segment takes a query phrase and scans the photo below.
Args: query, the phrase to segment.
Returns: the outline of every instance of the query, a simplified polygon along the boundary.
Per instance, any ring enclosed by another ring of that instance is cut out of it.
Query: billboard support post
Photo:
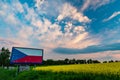
[[[21,65],[17,65],[16,76],[19,74],[19,66]]]
[[[19,73],[20,64],[19,66],[18,64],[18,68],[17,72]]]

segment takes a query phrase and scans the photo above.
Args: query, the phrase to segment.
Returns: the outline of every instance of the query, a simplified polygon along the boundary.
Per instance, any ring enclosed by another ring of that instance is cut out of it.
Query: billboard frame
[[[38,64],[43,64],[43,56],[44,50],[43,49],[33,48],[20,47],[12,47],[12,51],[10,57],[10,64],[15,64],[22,65],[20,64],[25,65]],[[42,62],[40,63],[34,63],[26,62],[28,63],[20,62],[15,62],[15,63],[11,61],[12,59],[13,54],[12,53],[14,48],[26,49],[37,50],[41,50],[42,52]]]

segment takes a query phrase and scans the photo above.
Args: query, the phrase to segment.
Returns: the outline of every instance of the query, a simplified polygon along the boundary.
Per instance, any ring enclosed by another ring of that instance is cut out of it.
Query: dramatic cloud
[[[120,50],[120,43],[114,43],[116,44],[102,45],[97,45],[89,46],[86,48],[80,49],[76,49],[70,48],[72,49],[68,48],[59,48],[59,47],[53,50],[56,51],[54,52],[65,54],[82,54],[87,53],[87,54],[91,53],[102,52],[107,51],[111,51]]]
[[[45,51],[45,55],[44,55],[46,59],[49,58],[63,59],[68,57],[69,58],[100,58],[98,57],[99,55],[101,59],[104,58],[114,58],[120,54],[113,55],[112,52],[108,57],[109,53],[105,54],[104,52],[109,52],[119,50],[120,37],[119,36],[120,32],[120,28],[116,26],[112,26],[112,28],[110,24],[104,24],[102,21],[100,21],[104,19],[98,15],[103,15],[110,16],[99,11],[96,13],[97,9],[102,6],[109,3],[114,0],[94,0],[96,1],[88,0],[78,1],[79,4],[80,2],[80,6],[75,5],[71,4],[70,0],[36,0],[31,3],[27,0],[27,1],[18,0],[14,1],[8,1],[10,2],[4,1],[0,1],[0,6],[1,4],[0,11],[0,47],[5,47],[10,48],[14,46],[19,47],[28,47],[43,48]],[[114,14],[107,19],[105,20],[107,21],[115,17],[120,14],[120,12],[115,12]],[[89,9],[87,14],[85,10]],[[104,8],[100,10],[102,11],[103,10],[104,12]],[[101,20],[97,20],[100,18],[102,18]],[[114,22],[110,23],[114,25]],[[62,54],[57,54],[57,53],[61,53]],[[106,26],[109,25],[110,27]],[[101,25],[98,24],[100,23]],[[95,54],[90,54],[93,53]]]
[[[61,31],[62,27],[60,24],[59,26],[59,22],[53,22],[48,19],[44,17],[40,17],[38,16],[42,14],[37,10],[46,11],[49,7],[45,6],[47,5],[50,6],[47,4],[45,5],[44,3],[48,3],[44,1],[42,2],[36,1],[35,7],[36,5],[37,9],[36,10],[32,8],[29,8],[27,4],[22,4],[18,1],[14,1],[16,2],[11,3],[11,8],[8,7],[10,7],[8,3],[4,4],[2,1],[1,3],[4,7],[5,5],[7,9],[8,8],[8,10],[4,8],[1,9],[0,12],[3,13],[7,13],[9,9],[9,12],[10,10],[9,15],[5,14],[4,15],[2,14],[3,20],[8,23],[10,22],[13,25],[11,26],[15,25],[14,28],[15,26],[14,30],[17,33],[7,38],[9,39],[13,42],[18,41],[16,42],[20,42],[20,45],[17,46],[28,46],[32,45],[44,48],[46,52],[48,52],[53,49],[57,47],[63,47],[63,46],[67,48],[84,48],[91,45],[99,44],[99,40],[91,37],[93,36],[88,34],[90,33],[86,31],[85,26],[77,25],[77,26],[71,23],[73,22],[69,21],[64,23],[66,23],[64,27],[64,31]],[[80,22],[87,23],[91,21],[87,16],[84,16],[84,14],[77,11],[77,8],[74,7],[68,3],[64,3],[66,4],[60,4],[62,5],[58,10],[59,13],[58,20],[62,20],[63,18],[68,17],[72,19],[76,20]],[[61,19],[59,19],[60,14],[61,15],[64,17]],[[44,10],[40,8],[44,6]],[[9,45],[11,46],[11,47],[15,45],[13,44]],[[18,8],[16,8],[16,6],[21,6]],[[51,4],[54,4],[54,2],[51,2]],[[8,16],[6,19],[5,16]],[[56,6],[58,4],[57,2]],[[9,26],[9,25],[10,24],[6,25]],[[72,46],[73,44],[74,46],[74,47]],[[17,4],[19,5],[14,5]],[[10,30],[12,31],[11,28]],[[19,12],[19,16],[18,14]],[[47,14],[46,12],[45,14]],[[58,14],[57,12],[56,14]],[[21,44],[22,43],[24,44]]]

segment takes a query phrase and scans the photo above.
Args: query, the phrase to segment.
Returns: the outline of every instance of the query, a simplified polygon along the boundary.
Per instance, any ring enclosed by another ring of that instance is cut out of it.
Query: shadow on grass
[[[59,72],[45,71],[26,71],[21,73],[17,76],[16,80],[120,80],[120,76],[119,75],[115,75],[110,73],[106,74],[99,74],[88,72],[90,73],[86,72],[75,73],[73,72]]]

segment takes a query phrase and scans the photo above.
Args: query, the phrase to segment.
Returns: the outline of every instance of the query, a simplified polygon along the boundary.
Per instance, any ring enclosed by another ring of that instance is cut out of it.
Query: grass
[[[0,80],[15,80],[13,79],[16,75],[16,70],[8,70],[1,68],[0,69]]]
[[[15,73],[16,75],[16,71],[14,70],[5,70],[1,68],[0,69],[0,80],[120,80],[120,63],[104,63],[102,64],[81,64],[67,65],[51,66],[44,66],[33,68],[33,70],[20,72],[16,77]]]

